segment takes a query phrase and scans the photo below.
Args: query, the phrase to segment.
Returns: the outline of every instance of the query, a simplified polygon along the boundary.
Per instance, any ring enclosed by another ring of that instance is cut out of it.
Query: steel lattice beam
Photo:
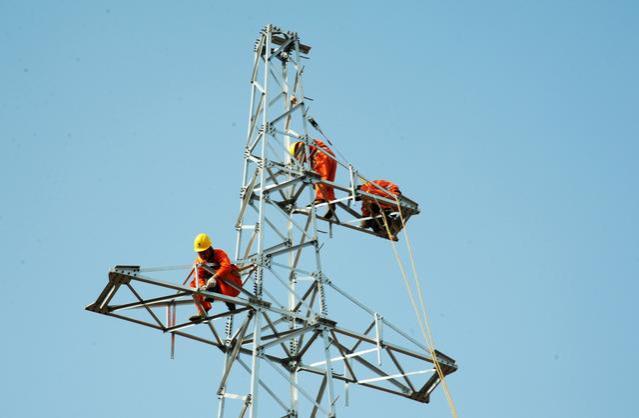
[[[302,82],[304,68],[302,61],[312,48],[301,43],[298,34],[267,25],[255,43],[251,83],[251,93],[238,216],[235,225],[237,233],[235,256],[245,284],[236,298],[186,286],[190,273],[182,284],[157,278],[156,274],[193,270],[196,266],[142,268],[138,266],[116,266],[109,273],[109,281],[96,300],[85,309],[161,331],[173,339],[177,336],[210,345],[220,350],[225,357],[218,389],[219,404],[218,417],[235,416],[256,418],[263,403],[271,403],[287,417],[324,415],[331,418],[336,415],[336,382],[355,384],[426,403],[440,380],[432,365],[436,359],[446,375],[458,369],[454,360],[436,351],[435,360],[428,349],[376,312],[348,294],[327,277],[322,268],[319,224],[326,223],[387,238],[360,226],[363,219],[355,203],[363,197],[395,205],[396,211],[388,216],[402,216],[405,221],[419,212],[418,204],[403,195],[394,200],[361,192],[358,187],[365,178],[350,164],[336,157],[341,174],[333,183],[323,179],[307,163],[292,159],[287,151],[292,141],[312,142],[311,128],[324,135],[316,121],[310,117]],[[328,315],[328,294],[329,290],[365,318],[358,331],[343,327]],[[196,295],[234,304],[236,310],[209,315],[202,323],[186,321]],[[319,183],[333,187],[337,196],[333,202],[315,204],[313,186]],[[238,387],[232,378],[240,369],[247,373],[248,387]],[[329,203],[336,206],[335,216],[329,218],[316,213],[327,209]],[[163,322],[161,310],[167,311]],[[238,400],[234,408],[229,403]]]

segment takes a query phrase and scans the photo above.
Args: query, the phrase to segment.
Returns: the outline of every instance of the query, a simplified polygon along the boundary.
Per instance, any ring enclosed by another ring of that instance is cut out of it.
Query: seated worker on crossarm
[[[379,200],[368,196],[358,196],[358,200],[362,201],[362,216],[365,218],[371,217],[374,219],[366,219],[362,221],[360,226],[363,228],[370,228],[378,235],[388,236],[390,232],[390,239],[397,240],[396,234],[402,229],[402,222],[400,217],[396,216],[390,216],[391,212],[396,212],[401,209],[398,205]],[[401,191],[397,185],[387,180],[375,180],[358,186],[357,190],[366,193],[378,196],[395,201],[397,197],[401,195]],[[388,226],[388,231],[385,227]]]
[[[242,286],[241,276],[236,265],[232,264],[226,252],[220,249],[214,249],[210,237],[204,233],[197,235],[194,241],[194,250],[198,255],[195,262],[196,264],[195,277],[190,283],[190,287],[195,288],[203,288],[209,291],[225,295],[234,297],[238,295]],[[198,294],[194,295],[195,303],[198,313],[190,317],[190,320],[194,322],[204,320],[212,306],[212,299]],[[228,309],[235,310],[235,304],[226,301]],[[209,269],[204,268],[205,264]],[[212,273],[208,270],[215,271]]]

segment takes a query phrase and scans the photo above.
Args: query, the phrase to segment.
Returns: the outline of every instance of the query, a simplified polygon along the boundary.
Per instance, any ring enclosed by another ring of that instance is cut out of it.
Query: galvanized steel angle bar
[[[314,326],[308,326],[301,328],[297,328],[279,332],[271,335],[261,337],[261,341],[269,340],[273,340],[262,344],[260,347],[261,350],[264,350],[285,341],[292,339],[301,334],[304,334],[314,329]],[[289,354],[287,349],[287,357],[290,357],[290,352]],[[245,343],[253,342],[249,340],[244,342]]]
[[[296,268],[299,264],[303,248],[305,248],[300,246],[292,261],[291,266],[291,268]],[[305,231],[309,231],[309,229],[311,225],[311,218],[309,217],[304,227]],[[305,234],[300,237],[299,245],[304,244],[308,235]]]
[[[258,116],[262,111],[263,104],[264,100],[264,94],[260,93],[257,106],[256,112],[252,116],[249,121],[249,126],[247,135],[246,146],[246,152],[252,153],[262,134],[259,130],[257,136],[252,143],[251,140],[256,132],[256,128],[258,121]]]
[[[306,343],[298,352],[296,357],[300,359],[304,358],[303,357],[314,342],[320,334],[320,330],[317,330]]]
[[[427,352],[429,351],[429,349],[421,343],[409,335],[407,334],[398,327],[386,319],[384,317],[382,320],[385,325],[397,333],[408,341],[412,343],[421,349]],[[446,360],[444,363],[449,364]]]
[[[361,232],[378,237],[385,238],[387,239],[387,237],[376,233],[371,230],[361,228],[350,224],[337,221],[333,219],[320,216],[316,216],[317,219],[323,221],[328,222],[334,225],[342,226],[343,227]],[[311,216],[307,214],[302,212],[297,212],[309,216]]]
[[[281,335],[276,328],[275,323],[273,323],[266,312],[262,312],[262,314],[267,322],[267,323],[269,327],[275,335],[279,337]],[[286,346],[282,343],[280,343],[281,346],[287,356],[289,357],[291,356],[290,352]],[[263,345],[262,349],[266,348]]]
[[[269,129],[268,136],[269,136],[273,139],[276,144],[281,144],[282,140],[281,140],[277,137],[277,133],[271,125],[269,123]],[[273,141],[267,141],[267,148],[273,155],[277,155],[278,151],[274,148],[273,143]],[[266,166],[270,164],[271,164],[272,158],[268,158],[268,155],[265,155],[265,161],[264,165]]]
[[[260,126],[260,128],[255,136],[255,138],[252,143],[250,141],[245,151],[245,152],[249,154],[244,156],[249,159],[253,162],[257,164],[260,157],[253,154],[257,145],[261,143],[266,137],[264,130]],[[250,138],[253,136],[249,137]]]
[[[155,324],[149,323],[144,321],[113,313],[105,313],[105,315],[131,322],[141,325],[147,326],[161,331],[164,331],[164,327],[159,326]]]
[[[301,194],[308,184],[306,182],[302,182],[298,190],[293,193],[291,198],[295,203],[298,200]]]
[[[392,350],[387,347],[385,347],[385,349],[394,364],[398,370],[402,375],[406,383],[410,388],[414,393],[416,390],[414,386],[408,376],[399,362],[393,353]]]
[[[284,129],[286,130],[281,130],[276,127],[275,126],[274,131],[278,134],[285,136],[292,137],[299,140],[305,138],[294,130],[290,128]]]
[[[297,302],[293,310],[294,311],[298,311],[307,299],[312,292],[311,300],[312,301],[306,304],[308,309],[311,309],[312,307],[315,296],[317,293],[317,281],[314,281],[309,287],[304,294]],[[309,316],[310,312],[307,312],[307,316]]]
[[[306,317],[310,318],[313,311],[313,307],[318,291],[319,283],[315,280],[306,292],[302,299],[297,303],[295,307],[295,311],[299,310],[304,302],[306,306]],[[304,340],[304,334],[301,334],[297,343],[298,347],[302,345]],[[311,297],[309,302],[306,302],[306,298],[307,298],[310,292]],[[308,320],[303,322],[303,326],[307,326]]]
[[[192,264],[181,264],[183,265],[163,266],[141,267],[136,271],[140,273],[159,272],[171,271],[180,270],[186,270],[192,268]]]
[[[263,191],[268,194],[274,191],[283,189],[289,187],[291,187],[298,183],[302,182],[303,177],[295,177],[284,181],[280,183],[277,182],[273,176],[272,172],[268,170],[270,179],[272,179],[272,183],[264,186],[263,188],[254,189],[254,193],[260,193]],[[282,194],[282,199],[288,200],[286,196]]]
[[[242,194],[241,204],[239,213],[236,221],[236,225],[241,225],[244,217],[245,213],[247,207],[251,201],[253,194],[254,187],[257,180],[257,171],[255,171],[249,183],[246,187],[243,187]]]
[[[377,348],[371,348],[365,349],[355,352],[348,351],[348,348],[344,347],[343,346],[343,350],[346,351],[346,356],[338,356],[331,358],[331,361],[336,362],[351,358],[360,357],[367,354],[375,352]],[[312,367],[324,366],[328,362],[325,360],[321,360],[313,363],[307,364],[307,366]],[[340,343],[336,343],[336,345]]]
[[[256,80],[255,79],[252,83],[253,86],[263,95],[267,94],[266,93],[266,90],[264,86],[263,86]]]
[[[299,225],[292,219],[291,218],[288,213],[287,213],[277,205],[273,205],[273,206],[276,210],[276,212],[280,213],[284,218],[290,221],[291,225],[295,227],[296,229],[302,233],[309,239],[313,241],[314,241],[314,237],[308,235],[308,228],[303,229],[300,225]]]
[[[337,343],[335,345],[340,353],[344,359],[344,363],[346,368],[348,369],[350,377],[355,381],[357,381],[357,379],[356,375],[353,370],[350,363],[350,360],[346,351],[342,345],[338,340],[338,339],[333,330],[330,331],[333,341]]]
[[[282,286],[291,294],[296,297],[297,300],[309,309],[310,312],[313,312],[312,306],[309,305],[301,298],[299,296],[281,276],[271,268],[268,269]],[[299,316],[297,315],[296,315],[292,312],[290,312],[291,316]]]
[[[279,256],[283,254],[288,253],[302,249],[309,246],[314,246],[316,243],[316,241],[307,241],[299,244],[293,245],[288,245],[284,248],[266,251],[264,252],[270,257],[274,257]]]
[[[251,305],[250,301],[235,297],[224,295],[220,293],[209,292],[200,290],[196,290],[193,288],[174,284],[150,278],[139,274],[135,274],[130,276],[132,280],[138,281],[166,288],[185,292],[192,295],[197,294],[214,298],[214,299],[238,304],[242,306],[249,306]]]
[[[348,197],[344,198],[338,200],[342,201],[352,200],[353,199],[351,193],[351,188],[346,186],[342,186],[341,184],[323,179],[319,176],[315,182],[330,186],[336,189],[349,193]],[[335,203],[337,200],[333,200],[331,203]]]
[[[434,373],[437,371],[433,368],[421,370],[405,373],[400,373],[392,375],[383,376],[372,378],[364,379],[359,381],[361,384],[378,382],[390,380],[400,377],[406,378],[408,376],[423,374],[430,373]],[[413,391],[405,391],[408,393],[415,392]]]
[[[308,174],[308,170],[307,170],[296,160],[293,159],[289,162],[292,164],[285,164],[275,161],[269,161],[270,165],[276,167],[283,172],[298,177],[302,177]],[[291,166],[296,166],[294,167]]]
[[[251,403],[251,396],[249,395],[247,395],[244,400],[242,407],[238,416],[238,418],[244,418],[244,416],[246,412],[248,407]]]
[[[409,398],[421,401],[425,401],[415,398],[413,395],[414,392],[407,391],[406,388],[401,388],[401,392],[381,386],[371,384],[364,381],[356,381],[342,376],[334,372],[333,377],[347,382],[356,383],[363,386],[375,389]],[[318,374],[322,374],[325,372],[303,364],[300,369]],[[378,374],[382,379],[387,380],[394,379],[399,376],[391,376],[382,371],[382,373]],[[410,373],[415,374],[430,372],[433,370],[431,369]],[[372,348],[364,351],[371,352],[376,351],[376,348]],[[357,342],[356,346],[358,346],[361,341]],[[372,364],[368,363],[371,367],[375,367]],[[363,351],[359,352],[363,354]],[[348,351],[353,351],[352,349]]]
[[[244,256],[240,259],[243,260],[247,260],[251,254],[253,247],[259,231],[258,227],[254,227],[252,232],[250,240],[245,249]],[[238,238],[238,244],[240,240]],[[239,261],[239,257],[237,257],[238,259]]]
[[[325,326],[321,332],[324,343],[324,351],[326,360],[325,369],[325,376],[327,380],[328,391],[329,395],[329,416],[335,416],[335,410],[334,405],[336,401],[333,379],[333,373],[334,375],[332,364],[330,351],[330,347],[331,343],[328,335],[329,331]]]
[[[263,288],[263,291],[265,295],[267,295],[272,302],[277,304],[280,309],[285,309],[285,305],[280,302],[276,297],[269,292],[267,288]]]
[[[317,405],[320,405],[325,391],[327,381],[327,377],[325,376],[324,376],[318,390],[318,393],[315,400],[315,404],[311,412],[310,417],[311,418],[315,418],[317,414],[318,409]]]
[[[108,304],[107,298],[109,294],[113,292],[116,285],[113,281],[109,280],[94,302],[90,304],[85,307],[86,310],[94,311],[104,313],[104,309]]]
[[[417,396],[423,395],[427,399],[434,389],[441,383],[441,379],[439,378],[438,374],[434,374],[422,387],[417,393]]]
[[[328,415],[329,413],[323,406],[315,402],[315,399],[306,392],[306,390],[296,383],[292,382],[289,377],[285,375],[283,371],[269,360],[265,362],[270,366],[287,381],[294,387],[310,402],[314,405],[318,407],[322,412]]]
[[[242,308],[217,314],[211,316],[207,316],[202,322],[206,322],[211,328],[212,326],[211,321],[229,316],[233,316],[249,310],[251,308],[245,307]],[[194,322],[190,321],[184,323],[165,328],[165,332],[171,332],[180,329],[185,328],[199,324]],[[213,328],[212,330],[215,336],[217,336],[217,332]]]
[[[143,301],[143,300],[136,290],[129,284],[131,283],[126,283],[126,285],[138,300],[141,304],[142,303],[147,312],[149,313],[156,322],[162,329],[166,329],[164,325],[157,316]]]
[[[217,393],[222,393],[231,370],[232,366],[236,359],[240,351],[243,341],[244,336],[253,316],[249,314],[246,317],[244,321],[240,327],[237,332],[237,336],[232,340],[231,345],[232,348],[230,353],[226,359],[224,372],[220,381],[218,388]]]
[[[293,114],[295,112],[301,108],[303,108],[303,102],[301,102],[293,106],[288,110],[271,120],[270,125],[274,125],[286,117]]]
[[[327,284],[336,291],[361,309],[373,316],[376,313],[371,309],[369,308],[354,297],[349,294],[340,288],[336,285],[330,280],[327,280],[326,283]]]
[[[414,351],[389,342],[384,342],[383,345],[384,348],[388,347],[388,348],[411,357],[415,358],[432,363],[433,359],[429,355],[423,354],[418,353]],[[376,345],[377,343],[376,339],[364,335],[358,334],[352,331],[337,327],[334,329],[337,333],[361,340],[371,344]],[[441,360],[440,363],[444,363]]]
[[[373,329],[375,325],[375,321],[372,321],[371,323],[366,329],[362,335],[368,335],[369,332]],[[350,351],[355,351],[364,340],[360,339],[357,339],[357,342],[351,347]],[[355,337],[350,337],[353,338],[357,338]]]
[[[269,388],[269,386],[264,383],[262,379],[259,379],[259,383],[262,388],[285,410],[289,410],[286,404]],[[236,360],[244,369],[245,370],[250,374],[250,369],[249,367],[242,359],[238,357]]]
[[[223,342],[215,329],[215,327],[211,320],[207,320],[206,322],[215,339],[216,339],[216,342],[221,345],[224,345]]]
[[[260,318],[260,310],[258,309],[254,318],[254,338],[251,362],[251,374],[250,395],[253,401],[251,404],[251,418],[257,418],[257,407],[259,383],[259,375],[260,361],[262,357],[266,358],[268,362],[268,358],[263,356],[263,352],[258,348],[261,344],[260,337],[261,337]]]
[[[285,91],[282,91],[276,95],[275,96],[273,99],[271,99],[268,105],[271,107],[280,100],[286,100],[287,94]]]
[[[281,317],[274,321],[273,320],[273,325],[278,325],[282,322],[288,318],[282,317]],[[251,333],[245,336],[245,340],[250,342],[253,338],[253,333]],[[270,325],[268,324],[263,326],[262,327],[260,332],[264,332],[266,330],[270,328]]]
[[[336,204],[357,219],[358,222],[362,217],[361,213],[358,212],[353,209],[347,205],[342,202],[337,202]]]
[[[183,296],[188,296],[188,294],[183,292],[179,292],[178,294],[173,294],[144,300],[135,302],[107,307],[109,312],[115,312],[121,310],[125,310],[139,308],[143,307],[144,305],[149,306],[149,305],[160,306],[166,306],[158,304],[158,302],[171,301]],[[188,303],[191,303],[190,299]]]
[[[410,389],[389,375],[383,370],[374,365],[360,356],[353,356],[349,358],[351,358],[365,367],[377,374],[381,377],[387,377],[389,382],[393,384],[398,387],[401,391],[405,393],[410,392]],[[353,353],[348,353],[348,349],[342,345],[342,348],[349,354],[355,354]],[[332,342],[337,345],[341,345],[337,340]]]
[[[267,193],[269,193],[275,190],[277,190],[280,194],[283,200],[286,200],[286,196],[284,194],[281,190],[283,188],[289,187],[289,184],[285,181],[281,183],[278,182],[276,174],[272,171],[271,167],[267,166],[266,165],[266,169],[270,179],[273,181],[274,185],[271,187],[265,187],[263,190]]]
[[[253,62],[253,68],[251,78],[253,80],[255,80],[257,76],[260,65],[260,58],[262,54],[262,50],[264,47],[265,38],[262,36],[257,40],[257,44],[255,48],[255,52]]]
[[[101,310],[107,309],[108,305],[118,291],[122,283],[117,283],[109,282],[105,288],[103,292],[99,297],[98,300],[102,299],[97,306]]]
[[[271,67],[270,69],[269,67],[269,72],[272,77],[273,80],[277,83],[280,88],[280,89],[284,90],[283,83],[276,74]]]
[[[280,263],[273,261],[271,261],[271,265],[274,266],[289,270],[292,272],[299,273],[310,276],[311,274],[309,271],[301,269],[296,267],[292,267],[288,265]]]

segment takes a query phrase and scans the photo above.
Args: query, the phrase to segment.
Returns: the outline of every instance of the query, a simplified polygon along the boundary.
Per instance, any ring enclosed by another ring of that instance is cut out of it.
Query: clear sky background
[[[438,348],[456,358],[461,369],[448,380],[461,417],[594,417],[635,415],[638,338],[639,215],[638,4],[632,1],[386,1],[382,2],[52,1],[0,0],[0,316],[3,320],[0,350],[0,417],[140,417],[213,416],[220,353],[179,340],[176,360],[169,360],[167,339],[154,331],[84,311],[106,283],[108,269],[115,264],[169,265],[192,262],[192,239],[197,232],[208,231],[219,247],[233,249],[253,42],[267,22],[298,32],[313,49],[305,75],[305,93],[314,98],[313,113],[343,151],[368,177],[392,179],[424,209],[410,224]],[[322,255],[328,274],[338,283],[416,335],[416,328],[388,242],[348,231],[337,231]],[[451,416],[440,390],[429,405],[355,389],[349,409],[339,405],[339,416]]]

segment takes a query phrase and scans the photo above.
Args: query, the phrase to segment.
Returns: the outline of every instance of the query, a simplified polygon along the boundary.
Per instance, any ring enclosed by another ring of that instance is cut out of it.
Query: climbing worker
[[[210,237],[204,233],[199,233],[194,240],[194,250],[198,255],[195,262],[194,278],[190,283],[190,287],[195,288],[203,288],[208,291],[234,297],[238,295],[242,286],[241,276],[236,265],[232,264],[226,252],[220,249],[214,249]],[[202,295],[194,295],[195,302],[198,314],[191,316],[190,320],[194,322],[205,319],[207,312],[211,309],[213,300]],[[235,310],[235,304],[227,302],[226,304],[229,310]],[[208,270],[204,267],[208,266]],[[214,274],[209,271],[212,270]]]
[[[309,145],[308,156],[311,162],[311,168],[320,175],[321,179],[332,182],[335,180],[337,165],[334,153],[325,143],[318,139],[314,139],[312,145]],[[314,204],[335,201],[334,187],[321,183],[315,183],[315,197]],[[292,156],[300,162],[304,162],[306,159],[305,147],[303,142],[299,141],[291,144],[289,151]],[[334,213],[334,205],[329,203],[329,208],[324,217],[328,218],[332,218]]]
[[[365,218],[373,217],[370,219],[364,219],[361,223],[361,228],[371,228],[375,233],[386,236],[393,240],[397,240],[396,234],[402,229],[402,221],[400,216],[391,216],[391,212],[396,212],[400,209],[398,205],[379,200],[369,196],[358,195],[356,199],[362,201],[362,216]],[[401,191],[397,185],[387,180],[375,180],[356,187],[358,191],[381,197],[395,201],[397,196],[401,196]]]

